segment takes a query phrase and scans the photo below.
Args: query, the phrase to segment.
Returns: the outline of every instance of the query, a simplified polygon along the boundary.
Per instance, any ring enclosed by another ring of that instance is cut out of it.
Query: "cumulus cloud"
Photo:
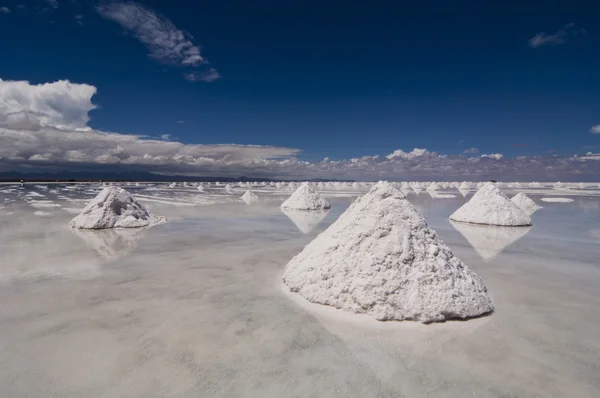
[[[463,153],[466,154],[476,154],[480,152],[478,148],[473,147],[473,148],[466,149]]]
[[[503,154],[497,153],[493,154],[483,154],[482,153],[481,158],[487,158],[491,159],[498,160],[502,159],[504,157]]]
[[[405,178],[420,179],[488,180],[531,179],[566,179],[582,176],[600,176],[600,155],[591,153],[581,156],[523,156],[507,158],[499,154],[475,156],[440,154],[421,148],[406,151],[399,148],[386,156],[370,155],[349,159],[333,160],[327,157],[321,161],[310,162],[299,159],[300,149],[282,147],[226,144],[220,145],[186,144],[175,141],[166,133],[159,139],[96,130],[87,126],[88,114],[96,106],[90,101],[97,89],[92,86],[61,81],[49,84],[33,85],[27,82],[0,81],[0,171],[12,170],[43,171],[72,170],[142,171],[155,173],[206,176],[246,176],[280,178],[348,178],[360,180],[395,179]]]
[[[600,134],[600,124],[598,125],[596,125],[591,128],[590,131],[593,134]]]
[[[96,108],[91,101],[92,96],[96,93],[96,87],[85,84],[76,84],[63,80],[52,83],[33,85],[26,81],[4,81],[0,79],[0,126],[6,125],[10,127],[29,128],[36,125],[73,129],[86,128],[89,120],[88,112]]]
[[[174,65],[187,66],[196,66],[206,63],[200,52],[200,47],[194,44],[192,36],[178,29],[170,20],[135,2],[122,2],[118,1],[99,4],[96,8],[97,12],[105,18],[118,23],[125,29],[130,32],[148,48],[151,57],[161,62]]]
[[[566,43],[568,39],[578,35],[585,34],[585,30],[576,28],[575,23],[570,23],[560,28],[557,32],[551,34],[543,32],[538,33],[533,37],[529,41],[529,46],[533,48],[537,48],[541,46],[548,45],[558,45]]]

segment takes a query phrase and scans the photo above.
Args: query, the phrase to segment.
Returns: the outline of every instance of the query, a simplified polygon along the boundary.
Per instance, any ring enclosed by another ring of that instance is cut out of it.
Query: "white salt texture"
[[[517,205],[526,215],[531,215],[533,214],[542,207],[538,205],[524,193],[520,192],[510,200]]]
[[[165,217],[160,217],[148,212],[131,194],[122,188],[114,187],[107,187],[102,190],[94,199],[92,199],[79,215],[74,218],[69,224],[72,228],[91,229],[120,228],[130,228],[147,227],[166,222]]]
[[[286,209],[305,210],[322,210],[331,208],[330,203],[317,192],[308,182],[304,182],[299,187],[280,207]]]
[[[530,217],[526,214],[514,203],[505,195],[500,191],[494,183],[489,182],[482,187],[471,199],[450,216],[450,219],[454,221],[486,225],[511,226],[527,226],[532,224]]]
[[[310,302],[328,305],[351,312],[367,314],[379,320],[414,320],[426,323],[455,318],[467,318],[481,315],[494,310],[483,281],[463,263],[453,253],[428,226],[424,219],[399,191],[386,182],[380,182],[364,196],[356,200],[331,226],[305,247],[303,251],[292,259],[285,268],[283,280],[292,292],[298,293]]]

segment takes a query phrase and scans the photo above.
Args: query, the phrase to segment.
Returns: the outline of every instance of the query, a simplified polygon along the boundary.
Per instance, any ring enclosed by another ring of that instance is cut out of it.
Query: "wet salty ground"
[[[427,192],[408,196],[446,243],[485,281],[497,310],[490,316],[468,321],[429,325],[410,323],[382,323],[306,303],[283,292],[279,279],[286,262],[327,226],[364,190],[333,190],[324,192],[332,200],[333,210],[308,217],[304,214],[285,214],[277,208],[290,191],[256,188],[261,202],[248,206],[237,199],[245,190],[238,187],[231,195],[214,188],[202,194],[190,189],[130,188],[154,213],[169,217],[169,223],[146,230],[130,231],[72,232],[66,223],[100,187],[35,186],[0,186],[0,389],[6,397],[143,397],[164,396],[325,397],[329,396],[384,397],[419,396],[600,397],[600,349],[598,309],[600,305],[600,199],[595,191],[571,193],[533,192],[531,197],[545,207],[533,216],[535,227],[508,229],[449,224],[448,216],[466,200],[455,189],[442,192],[457,197],[433,198]],[[573,203],[541,203],[540,197],[569,196]]]

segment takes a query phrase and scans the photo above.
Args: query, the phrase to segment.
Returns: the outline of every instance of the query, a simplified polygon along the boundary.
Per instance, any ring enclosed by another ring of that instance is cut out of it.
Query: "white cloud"
[[[220,74],[213,68],[209,68],[208,70],[201,72],[191,72],[184,75],[185,79],[192,82],[201,81],[208,82],[212,82],[220,78]]]
[[[533,37],[529,40],[529,46],[533,48],[537,48],[541,46],[548,45],[557,45],[564,44],[569,38],[586,33],[584,29],[577,29],[574,23],[569,23],[561,28],[553,34],[550,34],[543,32],[538,33]]]
[[[96,107],[90,100],[97,89],[93,86],[62,81],[41,85],[32,85],[27,82],[0,81],[0,171],[12,170],[27,171],[85,170],[142,171],[165,174],[212,176],[247,176],[281,178],[343,178],[375,180],[408,178],[421,179],[487,180],[532,179],[567,179],[574,176],[600,176],[600,161],[598,154],[589,153],[584,156],[542,156],[505,158],[500,154],[482,155],[478,157],[459,155],[445,155],[419,148],[408,151],[397,149],[387,156],[370,155],[348,159],[334,160],[327,157],[321,161],[309,162],[298,159],[300,150],[294,148],[229,144],[217,145],[186,144],[175,141],[167,133],[159,139],[96,130],[87,126],[88,112]]]
[[[600,124],[598,125],[596,125],[591,128],[590,131],[593,134],[600,134]]]
[[[493,154],[483,154],[482,153],[481,158],[487,158],[491,159],[498,160],[502,159],[504,157],[503,154],[497,153]]]
[[[463,153],[466,154],[476,154],[480,152],[478,148],[473,147],[473,148],[466,149]]]
[[[63,80],[52,83],[33,85],[26,81],[4,81],[0,79],[0,127],[4,124],[25,126],[38,124],[42,126],[49,126],[73,129],[86,128],[89,120],[88,112],[96,108],[91,101],[92,96],[96,93],[96,87],[85,84],[76,84]]]
[[[79,14],[75,16],[76,23],[80,26],[83,26],[84,24],[83,22],[84,16],[80,14]]]
[[[385,157],[388,159],[400,158],[403,159],[412,159],[414,158],[423,156],[430,153],[425,149],[414,148],[413,151],[409,152],[404,152],[403,150],[399,149],[390,154]]]
[[[58,0],[46,0],[44,1],[53,8],[56,9],[59,7]]]
[[[0,13],[2,13],[7,14],[11,12],[9,8],[7,7],[0,7]]]
[[[132,32],[148,49],[152,58],[164,63],[183,66],[197,66],[207,62],[200,54],[200,48],[192,42],[192,36],[176,28],[174,24],[168,19],[135,2],[113,2],[100,4],[96,9],[104,18],[117,22],[125,29]]]

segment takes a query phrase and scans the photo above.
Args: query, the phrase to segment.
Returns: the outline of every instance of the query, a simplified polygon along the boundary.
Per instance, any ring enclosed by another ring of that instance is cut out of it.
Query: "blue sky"
[[[600,149],[600,134],[593,134],[593,126],[600,125],[600,35],[596,30],[600,9],[593,1],[506,1],[502,2],[382,1],[355,4],[341,1],[231,1],[211,2],[160,0],[135,2],[67,0],[0,0],[0,36],[11,40],[0,40],[0,78],[6,81],[29,81],[32,86],[64,80],[96,87],[97,91],[90,100],[98,107],[90,112],[89,127],[95,130],[154,137],[166,136],[183,144],[221,144],[258,145],[297,149],[293,159],[315,163],[327,157],[335,162],[376,155],[384,157],[398,149],[424,148],[441,155],[458,156],[470,148],[478,148],[470,155],[501,154],[507,159],[519,156],[580,155],[594,156]],[[284,150],[280,157],[292,156]]]

